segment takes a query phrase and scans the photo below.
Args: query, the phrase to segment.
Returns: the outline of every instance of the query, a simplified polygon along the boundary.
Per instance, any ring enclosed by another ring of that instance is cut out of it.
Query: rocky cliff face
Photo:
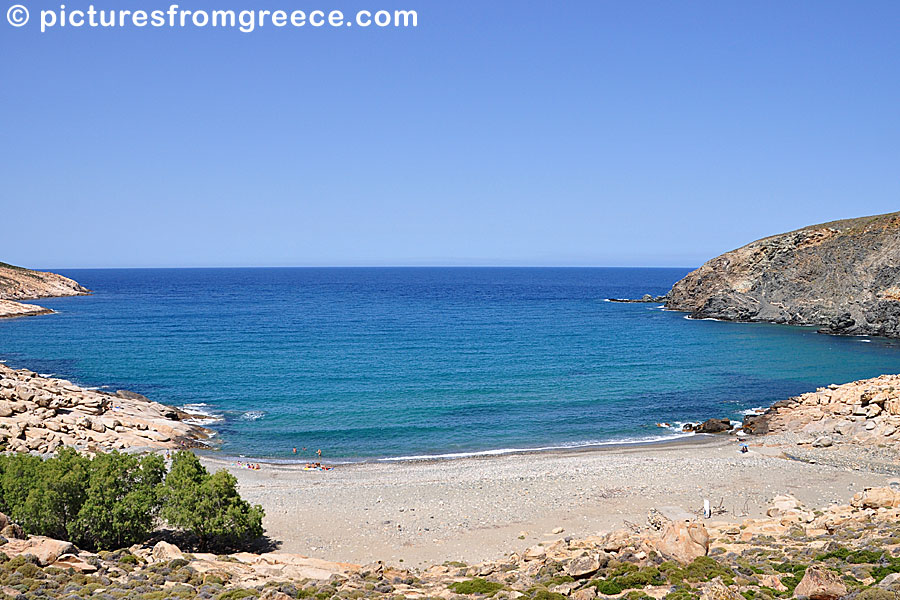
[[[819,326],[827,333],[862,334],[900,337],[900,212],[826,223],[762,239],[714,258],[676,283],[668,296],[667,308],[690,312],[693,317],[743,321],[762,321],[786,324]]]
[[[11,316],[28,316],[53,312],[39,306],[15,302],[18,300],[51,297],[81,295],[89,294],[91,291],[70,279],[54,273],[34,271],[0,262],[0,317]]]

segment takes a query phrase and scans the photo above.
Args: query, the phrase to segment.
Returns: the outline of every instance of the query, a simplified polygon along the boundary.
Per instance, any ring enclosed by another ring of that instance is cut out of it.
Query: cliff
[[[19,303],[17,300],[64,296],[84,295],[91,293],[88,289],[70,279],[54,273],[34,271],[0,262],[0,317],[29,316],[53,312],[37,305]]]
[[[760,321],[787,324],[820,326],[824,332],[853,335],[861,334],[900,337],[900,212],[831,222],[761,239],[712,259],[676,283],[668,295],[667,308],[688,312],[695,318],[713,318],[736,321]]]

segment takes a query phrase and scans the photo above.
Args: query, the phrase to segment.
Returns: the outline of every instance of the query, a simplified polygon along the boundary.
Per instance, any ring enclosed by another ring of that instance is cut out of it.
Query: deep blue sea
[[[96,291],[92,296],[40,300],[59,314],[0,321],[0,360],[105,389],[130,389],[165,403],[212,415],[223,453],[304,461],[320,448],[326,461],[357,460],[589,445],[678,435],[655,425],[719,416],[739,419],[742,411],[824,385],[900,371],[900,345],[883,339],[829,337],[804,328],[691,320],[652,304],[616,304],[604,299],[665,293],[688,269],[546,268],[262,268],[254,269],[177,269],[71,270],[62,272]]]

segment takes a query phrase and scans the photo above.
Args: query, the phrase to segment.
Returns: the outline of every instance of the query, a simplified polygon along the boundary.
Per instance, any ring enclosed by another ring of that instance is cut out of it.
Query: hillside
[[[688,312],[695,318],[713,318],[736,321],[761,321],[785,324],[818,326],[828,333],[900,337],[900,212],[831,222],[764,238],[712,259],[676,283],[668,295],[667,308]]]
[[[89,294],[91,291],[70,279],[54,273],[36,271],[0,262],[0,317],[29,316],[53,312],[37,305],[21,303],[17,301],[51,297],[82,295]]]

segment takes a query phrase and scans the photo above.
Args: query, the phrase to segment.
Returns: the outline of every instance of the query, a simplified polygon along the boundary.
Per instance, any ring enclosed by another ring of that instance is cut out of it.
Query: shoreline
[[[624,452],[630,449],[647,448],[664,448],[670,446],[690,445],[694,444],[701,445],[715,443],[717,439],[734,439],[725,434],[713,434],[689,432],[682,434],[673,434],[670,438],[654,439],[617,440],[608,442],[600,442],[581,445],[487,450],[461,453],[395,457],[368,457],[355,460],[319,458],[312,457],[304,458],[259,457],[247,455],[237,455],[219,451],[199,449],[198,454],[203,458],[228,462],[252,462],[269,466],[300,467],[308,463],[318,462],[324,465],[344,468],[359,465],[386,464],[391,465],[420,464],[438,464],[450,461],[457,461],[473,459],[500,459],[512,456],[538,456],[548,454],[558,454],[563,455],[596,452]]]
[[[258,471],[201,452],[201,461],[212,470],[224,468],[237,477],[242,497],[267,509],[264,524],[270,537],[280,542],[277,553],[301,553],[318,559],[348,561],[363,564],[376,560],[418,567],[450,560],[474,563],[568,537],[585,537],[645,521],[649,510],[665,508],[679,514],[700,515],[704,499],[726,511],[728,518],[762,518],[773,497],[790,492],[811,506],[845,502],[864,487],[887,484],[898,476],[810,461],[788,459],[783,452],[792,442],[773,434],[752,440],[748,454],[740,453],[736,437],[697,436],[673,443],[396,463],[354,463],[327,472],[305,471],[299,465],[263,464]]]

